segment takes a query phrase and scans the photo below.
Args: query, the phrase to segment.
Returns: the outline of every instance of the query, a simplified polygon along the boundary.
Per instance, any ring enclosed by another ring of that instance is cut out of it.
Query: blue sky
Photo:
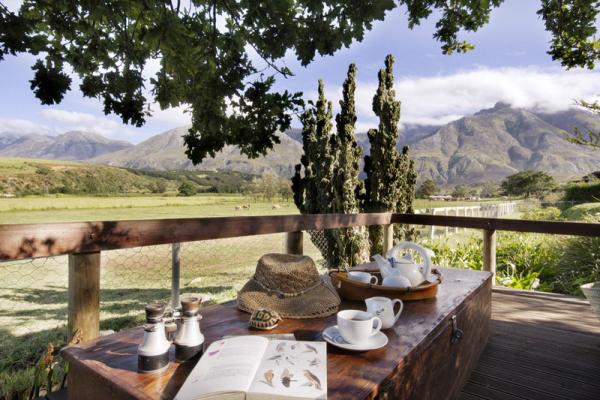
[[[522,107],[533,107],[551,111],[568,108],[576,97],[595,98],[600,92],[600,80],[597,72],[584,70],[565,71],[546,54],[550,38],[536,12],[540,1],[528,0],[507,0],[504,5],[494,11],[489,24],[477,32],[461,36],[476,45],[476,49],[468,54],[442,55],[439,43],[432,39],[436,19],[430,19],[412,31],[407,28],[405,9],[397,8],[382,22],[377,22],[361,43],[354,43],[350,48],[340,50],[334,56],[319,57],[307,67],[301,67],[290,53],[283,61],[296,75],[287,79],[279,78],[276,88],[305,92],[305,98],[314,98],[318,79],[325,79],[328,97],[337,105],[348,64],[354,62],[358,67],[357,101],[359,116],[358,129],[363,130],[375,126],[377,121],[370,109],[371,100],[377,85],[377,70],[382,67],[386,54],[391,53],[397,58],[395,67],[397,96],[402,102],[402,123],[442,124],[490,106],[500,100]],[[90,130],[110,137],[137,142],[168,129],[187,124],[189,119],[182,109],[160,110],[154,105],[155,114],[142,129],[126,126],[113,116],[104,116],[99,100],[83,98],[77,88],[69,93],[61,104],[54,106],[41,106],[30,91],[28,81],[32,75],[30,68],[34,60],[30,55],[19,55],[0,62],[0,131],[15,130],[54,134],[76,129]]]

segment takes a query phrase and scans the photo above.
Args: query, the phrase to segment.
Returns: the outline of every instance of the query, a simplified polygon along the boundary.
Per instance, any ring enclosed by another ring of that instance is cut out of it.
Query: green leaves
[[[582,130],[577,127],[573,127],[573,132],[568,132],[566,136],[567,141],[580,145],[588,146],[594,149],[600,148],[600,132],[596,132],[589,130]],[[579,99],[575,101],[575,104],[596,115],[600,115],[600,102],[596,101],[588,101]]]
[[[552,190],[556,187],[556,183],[552,177],[546,173],[541,171],[537,171],[525,170],[509,176],[502,181],[501,186],[504,193],[508,195],[529,197],[533,195],[538,197]]]
[[[459,32],[477,30],[488,22],[491,10],[501,4],[502,0],[314,0],[251,1],[211,0],[180,2],[148,0],[55,1],[47,0],[26,0],[17,14],[0,3],[0,61],[7,54],[29,53],[40,57],[33,68],[32,90],[43,104],[58,104],[70,88],[71,80],[64,69],[72,70],[81,80],[80,88],[85,96],[97,98],[103,102],[105,113],[118,115],[124,123],[139,126],[145,123],[152,102],[157,102],[162,108],[182,106],[192,113],[192,126],[186,138],[187,153],[195,164],[214,154],[226,145],[238,145],[246,155],[255,157],[271,149],[277,141],[276,131],[288,129],[291,116],[302,109],[301,94],[273,90],[275,75],[263,80],[254,78],[258,68],[248,55],[254,51],[274,74],[288,76],[294,73],[280,61],[288,52],[295,55],[302,65],[307,65],[318,55],[329,55],[362,39],[375,21],[383,20],[389,11],[400,5],[407,7],[410,28],[434,14],[438,18],[434,38],[442,43],[442,51],[447,54],[470,51],[474,46],[459,39]],[[584,66],[592,68],[600,53],[600,42],[594,39],[598,0],[543,0],[540,13],[553,37],[550,54],[567,67]],[[381,97],[377,106],[384,120],[393,121],[393,104]],[[149,83],[142,78],[147,65],[159,61],[161,66]]]
[[[32,68],[35,73],[34,78],[30,82],[30,87],[33,91],[36,97],[40,100],[42,104],[48,105],[57,104],[62,100],[66,92],[70,89],[71,79],[69,76],[62,72],[61,68],[52,65],[46,64],[39,60],[38,60]]]
[[[474,46],[468,42],[459,40],[457,35],[461,31],[476,31],[489,22],[489,16],[493,8],[498,7],[502,4],[504,0],[404,0],[400,2],[405,4],[408,10],[409,26],[411,29],[422,21],[430,16],[434,11],[442,15],[436,23],[436,31],[433,36],[434,38],[442,43],[442,50],[444,54],[451,54],[455,52],[462,53],[472,50]]]
[[[146,99],[142,92],[144,85],[143,79],[140,70],[126,68],[124,71],[112,71],[103,75],[103,84],[98,87],[103,89],[104,107],[105,114],[114,113],[121,116],[124,123],[130,123],[136,126],[142,126],[145,122],[145,118],[148,112],[144,110]]]
[[[542,0],[542,7],[537,13],[544,19],[546,28],[552,35],[551,46],[548,54],[552,56],[553,60],[559,60],[565,68],[581,67],[594,68],[596,62],[600,56],[600,42],[594,37],[597,32],[596,23],[599,10],[600,1],[596,0]]]

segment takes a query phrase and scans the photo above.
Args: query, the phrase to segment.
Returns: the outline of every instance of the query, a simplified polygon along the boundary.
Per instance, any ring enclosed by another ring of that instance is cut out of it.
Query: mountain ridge
[[[569,134],[565,130],[553,125],[547,115],[542,114],[538,115],[533,111],[498,103],[495,107],[480,111],[440,127],[435,133],[416,142],[411,148],[411,156],[415,161],[420,180],[430,178],[438,183],[455,184],[480,183],[488,181],[498,181],[511,174],[526,169],[545,171],[560,179],[564,179],[581,175],[600,168],[600,154],[590,149],[567,142],[564,138]],[[585,120],[587,127],[600,132],[600,119],[585,119],[588,113],[580,110],[572,109],[567,113],[572,121]]]
[[[513,107],[500,101],[494,107],[482,110],[438,127],[429,125],[404,125],[399,135],[398,149],[408,144],[421,182],[429,178],[442,185],[471,184],[500,180],[511,174],[524,169],[542,170],[560,179],[584,175],[600,168],[600,153],[568,142],[564,139],[573,127],[600,132],[600,118],[588,112],[574,108],[553,113]],[[17,156],[84,161],[143,170],[229,170],[255,174],[272,173],[288,177],[293,175],[295,164],[299,163],[302,152],[301,128],[293,128],[279,135],[280,142],[264,157],[249,159],[233,146],[227,146],[214,158],[210,158],[195,167],[185,155],[183,137],[189,127],[178,127],[153,136],[136,145],[123,141],[116,141],[84,132],[70,132],[54,137],[43,135],[29,135],[12,132],[0,133],[0,156]],[[357,133],[357,140],[366,155],[369,151],[369,142],[365,133]]]
[[[4,132],[0,133],[0,156],[7,157],[25,157],[56,160],[75,161],[85,161],[100,155],[132,147],[134,145],[126,141],[110,139],[95,133],[80,131],[69,131],[62,134],[54,136],[35,134],[25,134],[14,132]]]
[[[93,158],[87,161],[135,169],[150,170],[227,170],[238,171],[253,174],[260,174],[271,173],[283,176],[293,176],[294,166],[299,161],[302,150],[301,144],[284,134],[278,135],[281,143],[275,145],[273,150],[264,157],[249,159],[240,153],[236,147],[227,145],[213,158],[208,158],[195,167],[185,154],[183,136],[187,131],[189,127],[178,127],[151,137],[131,148]]]

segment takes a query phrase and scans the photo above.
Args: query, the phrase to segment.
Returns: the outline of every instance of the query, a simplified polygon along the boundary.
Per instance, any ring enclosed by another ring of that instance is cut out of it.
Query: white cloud
[[[185,112],[185,108],[181,106],[179,107],[169,108],[165,110],[161,110],[159,104],[152,104],[151,109],[152,117],[148,118],[149,122],[157,122],[171,125],[175,127],[191,124],[191,118],[190,114]]]
[[[440,125],[492,106],[500,100],[516,107],[535,108],[546,111],[557,111],[571,107],[576,98],[599,99],[600,89],[600,73],[586,70],[567,71],[537,67],[515,68],[495,68],[484,67],[452,74],[429,77],[397,77],[396,84],[397,97],[402,101],[402,123]],[[35,122],[20,119],[0,118],[0,131],[34,132],[48,134],[56,134],[71,130],[92,131],[109,137],[136,140],[161,130],[190,124],[190,116],[182,106],[161,111],[157,104],[151,106],[152,115],[147,122],[155,131],[149,132],[126,126],[116,117],[106,117],[84,112],[78,112],[52,108],[42,110]],[[358,131],[362,132],[377,126],[378,121],[372,111],[372,98],[377,88],[377,82],[358,82],[357,91]],[[326,86],[327,97],[334,103],[334,113],[338,111],[341,94],[341,86]],[[306,99],[316,99],[316,90],[305,93]]]
[[[600,73],[586,70],[575,70],[567,71],[534,67],[522,68],[480,68],[448,75],[429,77],[396,77],[396,95],[402,102],[402,123],[411,123],[440,125],[492,106],[499,101],[511,104],[515,107],[532,108],[551,112],[566,109],[578,98],[597,99],[600,94]],[[377,88],[377,82],[358,82],[356,97],[359,126],[365,128],[369,125],[375,127],[377,121],[372,111],[372,100]],[[334,103],[334,113],[339,109],[338,104],[341,94],[341,87],[326,87],[326,95]],[[307,93],[308,98],[316,99],[316,91]]]
[[[48,127],[28,120],[8,118],[0,118],[0,132],[11,132],[24,133],[47,134],[55,134],[56,132],[51,131]]]
[[[48,122],[48,130],[63,132],[73,130],[78,130],[97,133],[105,136],[114,138],[135,137],[137,132],[128,128],[120,122],[104,117],[99,117],[89,113],[62,110],[58,109],[45,109],[40,112],[41,117]]]

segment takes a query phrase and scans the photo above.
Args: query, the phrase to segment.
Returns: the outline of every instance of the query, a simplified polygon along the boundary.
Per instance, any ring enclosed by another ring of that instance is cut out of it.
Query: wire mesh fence
[[[50,341],[57,347],[65,343],[67,334],[68,288],[68,256],[52,257],[0,263],[0,373],[13,374],[31,370]],[[171,244],[101,252],[100,330],[117,330],[142,324],[144,307],[147,303],[157,301],[167,303],[171,296],[172,269]],[[194,293],[202,296],[206,304],[221,302],[234,299],[238,291],[251,276],[261,255],[271,252],[283,252],[285,244],[285,233],[256,236],[182,243],[180,257],[180,277],[181,293]],[[304,252],[315,260],[322,270],[323,264],[321,254],[309,238],[305,237]],[[0,383],[8,382],[0,376]]]

